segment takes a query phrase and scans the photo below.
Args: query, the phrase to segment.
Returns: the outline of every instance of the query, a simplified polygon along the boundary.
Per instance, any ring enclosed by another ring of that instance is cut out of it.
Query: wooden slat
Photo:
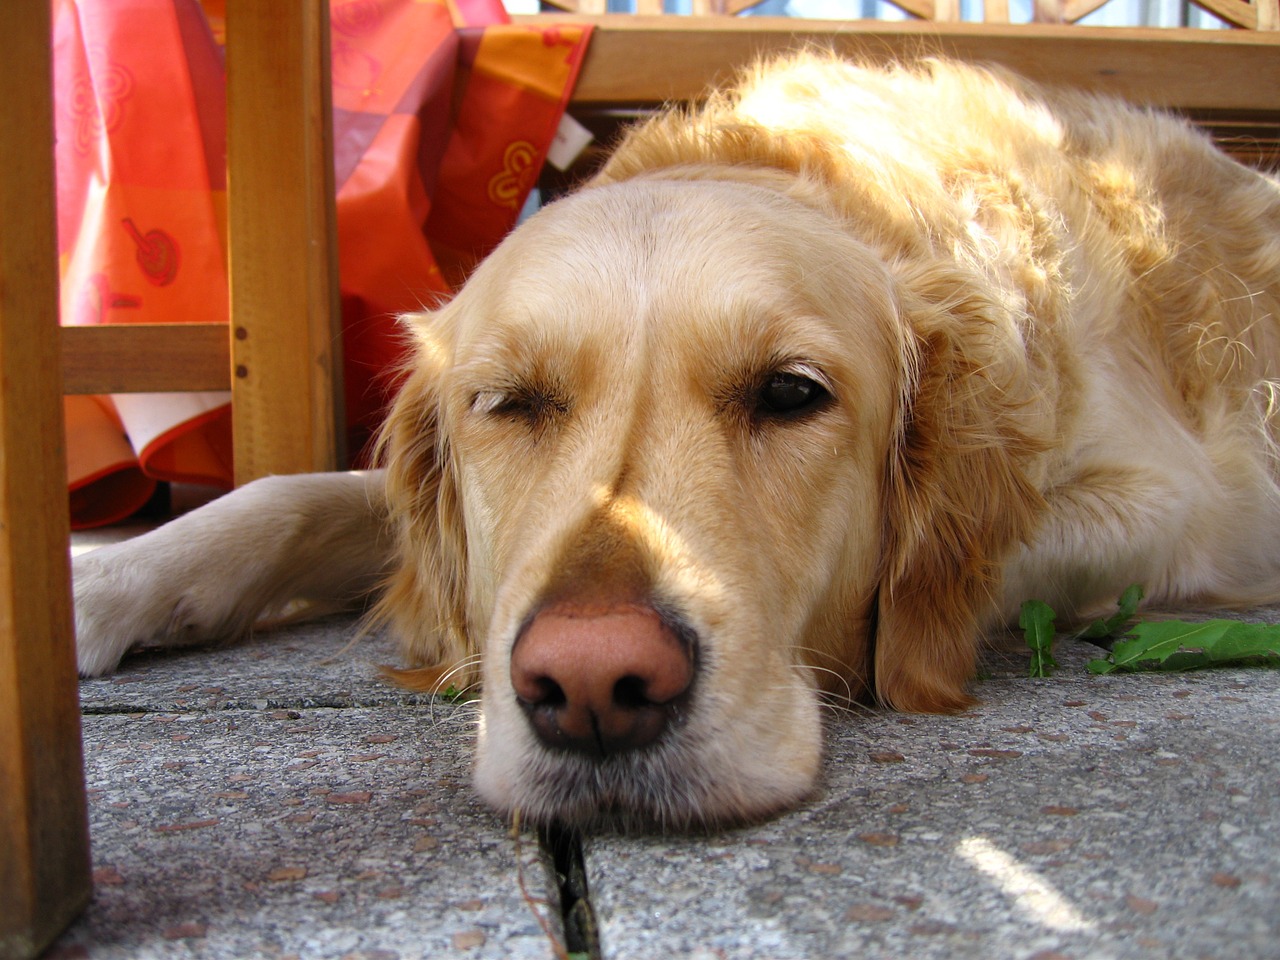
[[[1243,162],[1266,170],[1280,171],[1280,109],[1270,115],[1241,115],[1221,112],[1191,113],[1189,118],[1213,138],[1221,150]]]
[[[1068,23],[1074,23],[1105,5],[1110,0],[1068,0],[1062,7],[1062,20]]]
[[[1010,15],[1008,0],[985,0],[983,7],[983,16],[985,21],[989,23],[1008,23]]]
[[[0,4],[0,35],[7,49],[0,64],[0,174],[0,958],[35,957],[86,905],[91,891],[87,825],[68,568],[69,529],[57,340],[57,278],[54,207],[49,3],[45,0],[6,0]]]
[[[189,324],[135,324],[71,327],[60,328],[64,391],[69,394],[97,394],[139,392],[213,391],[230,389],[231,383],[229,326],[224,323],[193,323]]]
[[[344,463],[340,378],[341,354],[337,278],[327,0],[296,0],[290,3],[263,3],[258,0],[227,0],[228,133],[228,225],[232,339],[234,452],[237,484],[268,474],[335,469]]]
[[[998,62],[1043,82],[1108,92],[1142,103],[1187,109],[1227,109],[1275,111],[1280,83],[1280,39],[1276,32],[1146,28],[1096,28],[1060,25],[845,21],[837,22],[789,20],[784,18],[644,17],[609,15],[598,18],[566,18],[597,25],[571,102],[586,105],[653,103],[702,97],[712,84],[730,79],[737,68],[763,55],[812,44],[877,61],[937,52],[969,60]],[[515,18],[519,23],[555,22],[561,15]]]
[[[912,16],[924,20],[929,20],[933,18],[936,10],[934,0],[889,0],[893,4]]]
[[[1061,0],[1032,0],[1032,22],[1040,24],[1060,24],[1066,21],[1064,13],[1065,3]]]
[[[1249,30],[1254,30],[1258,28],[1258,14],[1254,6],[1242,0],[1194,0],[1195,4],[1228,22]]]
[[[961,20],[960,0],[933,0],[933,20],[939,22],[954,22]]]

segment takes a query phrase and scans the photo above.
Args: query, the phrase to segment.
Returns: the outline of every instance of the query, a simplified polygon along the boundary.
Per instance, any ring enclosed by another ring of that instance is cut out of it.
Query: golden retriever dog
[[[141,539],[86,555],[75,569],[82,672],[110,671],[131,647],[214,640],[245,632],[260,614],[296,597],[342,601],[377,590],[379,612],[402,636],[409,680],[483,686],[474,782],[490,805],[535,821],[613,821],[671,827],[752,820],[791,806],[811,792],[820,765],[822,697],[867,697],[905,712],[963,709],[982,636],[1036,597],[1075,619],[1109,606],[1127,585],[1139,582],[1156,605],[1237,604],[1280,598],[1280,515],[1275,428],[1280,367],[1280,182],[1230,161],[1183,122],[1087,95],[1048,92],[1007,74],[939,61],[874,69],[808,53],[760,68],[698,110],[671,110],[631,130],[597,177],[516,229],[449,304],[405,319],[418,356],[384,431],[385,473],[280,477],[259,481]]]

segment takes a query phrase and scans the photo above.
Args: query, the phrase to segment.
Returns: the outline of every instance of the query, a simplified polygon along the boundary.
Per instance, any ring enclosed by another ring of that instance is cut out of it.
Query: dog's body
[[[517,229],[447,307],[410,319],[422,349],[386,430],[387,473],[264,480],[140,540],[81,558],[75,571],[82,671],[109,671],[130,646],[214,639],[244,631],[262,611],[298,596],[340,600],[363,594],[388,575],[380,609],[402,634],[407,659],[432,679],[458,665],[457,686],[482,673],[484,694],[476,782],[489,802],[539,820],[614,816],[671,824],[755,818],[795,802],[811,788],[820,755],[819,691],[875,696],[897,709],[935,711],[962,708],[981,634],[1034,596],[1073,618],[1093,612],[1135,582],[1158,604],[1244,603],[1280,597],[1280,516],[1273,418],[1280,367],[1280,184],[1231,162],[1179,122],[1082,96],[1051,97],[1013,78],[943,63],[876,71],[808,55],[774,65],[696,114],[669,113],[634,130],[594,182]]]

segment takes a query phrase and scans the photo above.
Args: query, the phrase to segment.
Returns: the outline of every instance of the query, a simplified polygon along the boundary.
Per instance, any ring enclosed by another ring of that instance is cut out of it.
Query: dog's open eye
[[[777,371],[768,375],[759,388],[757,396],[757,415],[769,417],[797,417],[817,409],[829,399],[830,395],[827,389],[815,379],[798,373]]]

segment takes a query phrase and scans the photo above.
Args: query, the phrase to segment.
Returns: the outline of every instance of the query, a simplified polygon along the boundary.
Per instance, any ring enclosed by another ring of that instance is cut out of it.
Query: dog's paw
[[[275,616],[296,600],[317,602],[323,609],[358,601],[379,584],[389,563],[391,544],[386,534],[382,474],[374,473],[297,475],[260,479],[137,538],[88,552],[72,561],[79,668],[83,676],[97,676],[115,669],[126,652],[141,647],[170,647],[219,642],[243,637],[263,616]]]
[[[114,589],[110,570],[100,562],[100,558],[88,554],[73,558],[72,567],[76,647],[79,673],[83,676],[99,676],[114,670],[128,648],[130,642],[124,631],[116,629],[114,623],[121,591]]]
[[[130,542],[96,550],[73,559],[73,584],[78,666],[81,676],[91,677],[113,672],[130,649],[180,646],[215,640],[227,624],[200,599],[200,591],[180,564],[169,565],[163,557],[150,556]]]

